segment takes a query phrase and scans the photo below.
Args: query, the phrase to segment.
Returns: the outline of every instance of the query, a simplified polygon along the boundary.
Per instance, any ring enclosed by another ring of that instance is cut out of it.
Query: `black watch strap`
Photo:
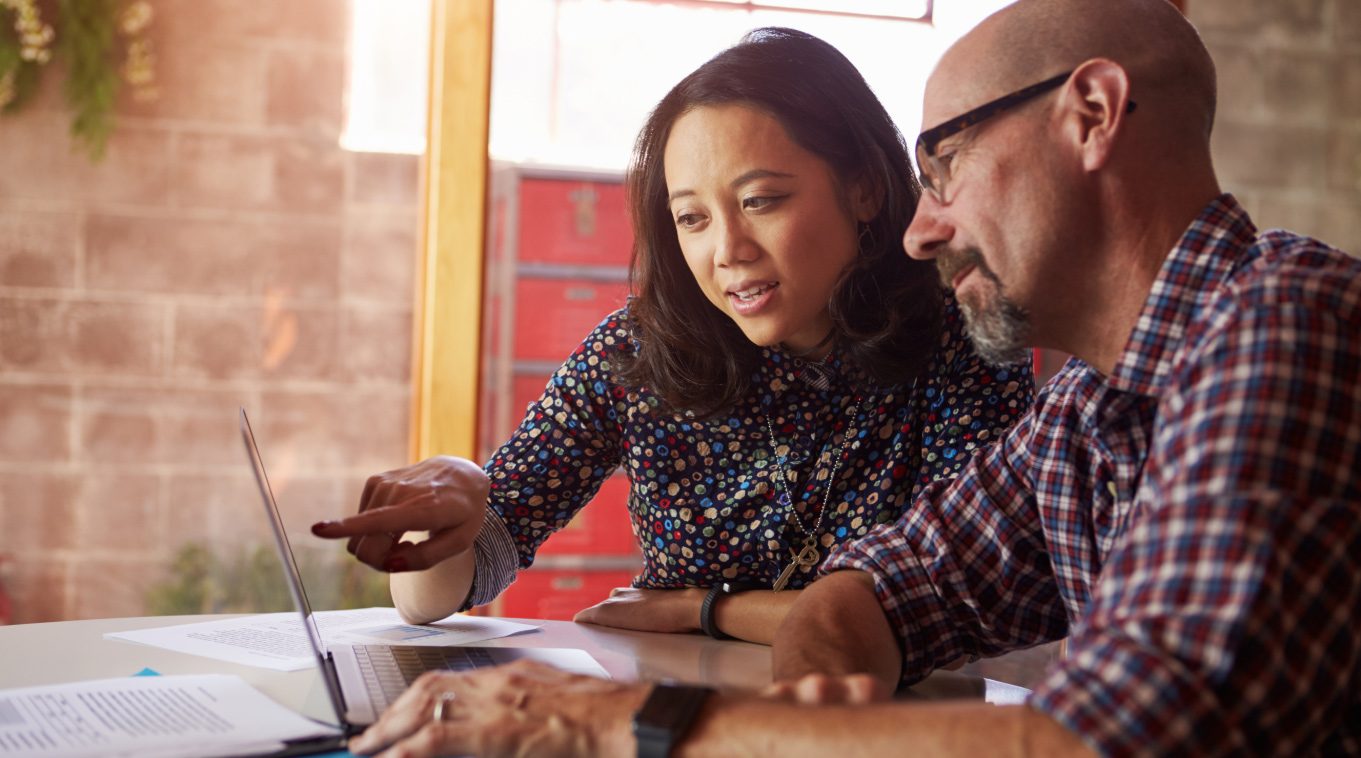
[[[638,758],[668,758],[675,743],[681,739],[692,724],[704,703],[713,690],[709,687],[657,683],[633,718],[633,732],[636,738]]]
[[[729,635],[723,632],[718,628],[715,618],[715,605],[720,597],[756,589],[762,589],[761,585],[738,581],[725,581],[717,584],[710,589],[702,603],[700,611],[700,627],[703,632],[714,639],[723,640],[734,639]]]
[[[718,598],[726,594],[724,583],[719,583],[711,588],[702,602],[700,616],[700,625],[703,632],[712,638],[720,640],[733,639],[730,635],[725,634],[718,628],[714,618],[714,607]]]

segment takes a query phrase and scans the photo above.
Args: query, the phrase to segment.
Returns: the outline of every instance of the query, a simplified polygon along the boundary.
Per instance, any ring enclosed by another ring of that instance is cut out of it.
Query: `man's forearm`
[[[1089,756],[1094,755],[1077,737],[1047,716],[1026,706],[996,706],[980,702],[911,703],[901,701],[862,706],[805,706],[779,702],[714,696],[673,754],[679,758],[760,755],[825,758],[829,755],[897,755],[909,752],[915,756]]]
[[[774,679],[778,681],[819,673],[836,676],[860,673],[872,675],[884,685],[886,693],[897,689],[902,665],[902,655],[895,636],[875,594],[872,577],[860,571],[840,571],[821,578],[803,591],[775,634],[772,655]]]

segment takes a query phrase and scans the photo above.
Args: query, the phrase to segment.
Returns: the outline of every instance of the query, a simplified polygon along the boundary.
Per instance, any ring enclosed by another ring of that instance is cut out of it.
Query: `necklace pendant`
[[[811,535],[805,538],[801,548],[797,550],[790,549],[792,560],[780,574],[771,588],[775,591],[779,591],[785,588],[795,572],[801,568],[808,568],[815,567],[820,559],[820,552],[817,547],[817,542],[815,537]]]
[[[780,573],[772,586],[772,590],[777,592],[783,590],[788,583],[794,572],[799,565],[798,561],[793,561]]]
[[[793,559],[779,574],[772,586],[775,591],[784,590],[796,570],[818,566],[821,558],[817,537],[821,529],[822,521],[830,507],[830,502],[842,456],[846,450],[848,441],[853,435],[849,427],[841,431],[840,441],[831,455],[831,468],[827,477],[821,505],[811,529],[806,526],[793,504],[791,489],[797,481],[797,476],[787,468],[789,447],[782,456],[771,417],[767,412],[765,419],[767,437],[774,460],[774,470],[771,474],[775,485],[780,491],[775,500],[781,512],[772,516],[777,521],[783,521],[786,513],[789,520],[798,525],[799,531],[806,535],[801,547],[789,550]],[[856,418],[862,399],[857,397],[850,407],[848,423]],[[819,460],[815,458],[814,469],[809,478],[810,486],[816,486]],[[824,447],[824,454],[838,434],[835,425]]]
[[[815,537],[810,535],[805,540],[802,549],[799,550],[795,556],[795,563],[800,566],[809,567],[816,566],[820,559],[820,551],[818,550]]]

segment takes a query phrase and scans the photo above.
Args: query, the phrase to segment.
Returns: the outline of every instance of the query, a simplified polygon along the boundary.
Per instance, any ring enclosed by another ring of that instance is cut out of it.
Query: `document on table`
[[[124,640],[241,664],[283,671],[301,670],[316,664],[299,616],[295,611],[130,631],[105,633],[106,638]],[[535,626],[491,618],[456,615],[434,623],[422,625],[404,624],[394,608],[371,608],[355,610],[317,612],[312,615],[326,644],[376,644],[430,646],[459,645],[537,630]]]
[[[194,676],[130,677],[0,691],[0,756],[114,756],[235,755],[273,752],[282,749],[284,741],[340,736],[338,730],[311,721],[283,707],[235,676],[202,675]]]

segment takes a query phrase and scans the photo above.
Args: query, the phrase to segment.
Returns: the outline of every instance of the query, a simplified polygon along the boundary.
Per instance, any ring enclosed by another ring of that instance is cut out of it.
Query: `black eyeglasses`
[[[1068,71],[993,100],[921,133],[916,142],[916,153],[922,186],[938,203],[945,204],[944,190],[950,176],[950,164],[935,155],[936,148],[944,140],[967,129],[1060,86],[1072,75],[1073,71]],[[1133,113],[1138,104],[1130,99],[1126,109],[1127,113]]]

